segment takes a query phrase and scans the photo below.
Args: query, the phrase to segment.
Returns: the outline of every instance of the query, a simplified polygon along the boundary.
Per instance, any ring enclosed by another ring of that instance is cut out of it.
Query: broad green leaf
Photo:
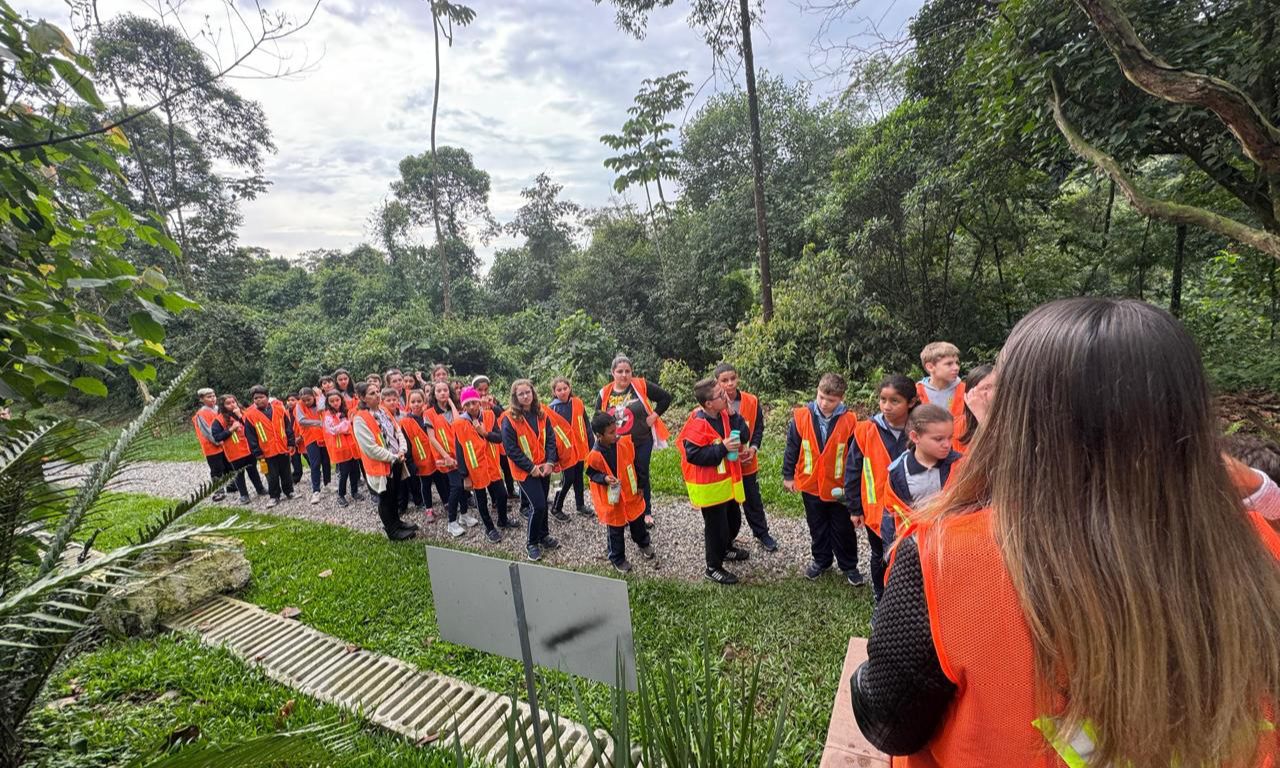
[[[136,311],[129,316],[129,324],[133,331],[144,340],[158,342],[162,341],[165,334],[164,327],[152,317],[151,313],[144,311]]]
[[[77,377],[70,382],[72,386],[87,394],[100,397],[104,397],[108,395],[108,390],[105,384],[101,381],[97,379],[89,377]]]

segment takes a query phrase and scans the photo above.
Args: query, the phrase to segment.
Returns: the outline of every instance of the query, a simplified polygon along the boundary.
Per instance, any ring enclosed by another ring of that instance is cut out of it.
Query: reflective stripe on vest
[[[877,502],[872,466],[870,457],[864,457],[862,468],[862,476],[863,487],[867,503],[874,506]]]
[[[479,463],[473,444],[468,440],[462,440],[470,468],[475,469],[479,467]]]
[[[1042,715],[1033,721],[1034,726],[1054,749],[1057,754],[1069,768],[1098,768],[1090,765],[1090,760],[1096,748],[1097,734],[1095,727],[1091,721],[1085,721],[1080,728],[1068,733],[1061,732],[1058,719]],[[1258,725],[1260,733],[1274,732],[1276,725],[1263,719]]]
[[[553,427],[556,434],[562,445],[572,448],[572,443],[568,435],[564,431],[562,427],[558,425],[554,425]]]
[[[804,474],[809,475],[813,474],[813,458],[812,449],[809,440],[802,440],[802,445],[804,465]]]
[[[255,422],[254,426],[259,438],[260,446],[268,441],[267,431],[261,422]]]
[[[425,460],[426,456],[425,449],[420,439],[416,434],[413,437],[416,459]]]
[[[691,503],[698,508],[713,506],[724,503],[734,498],[735,494],[734,482],[732,477],[725,477],[723,480],[707,484],[696,483],[685,481]]]
[[[844,473],[844,464],[846,445],[840,443],[837,447],[834,465],[833,478],[837,480],[842,480]]]
[[[638,486],[637,477],[633,465],[627,465],[627,475],[630,486],[631,494],[634,496],[638,494]]]
[[[533,453],[525,435],[520,435],[518,440],[522,450],[528,458],[529,457],[531,461],[533,457]]]

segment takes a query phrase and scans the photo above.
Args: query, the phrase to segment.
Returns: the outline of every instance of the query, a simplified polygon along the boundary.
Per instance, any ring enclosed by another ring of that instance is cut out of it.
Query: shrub
[[[672,395],[676,403],[690,408],[693,404],[693,388],[696,382],[702,377],[698,374],[688,365],[682,361],[674,359],[667,359],[663,361],[659,377],[659,385]]]

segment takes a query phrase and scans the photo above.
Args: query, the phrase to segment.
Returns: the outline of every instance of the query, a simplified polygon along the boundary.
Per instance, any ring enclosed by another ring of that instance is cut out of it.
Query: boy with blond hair
[[[934,341],[926,345],[921,352],[921,363],[927,375],[917,383],[917,393],[921,403],[937,405],[953,415],[956,435],[964,435],[966,428],[966,419],[964,411],[965,384],[960,379],[959,349],[952,343],[944,341]],[[954,447],[961,452],[965,449],[958,442]]]

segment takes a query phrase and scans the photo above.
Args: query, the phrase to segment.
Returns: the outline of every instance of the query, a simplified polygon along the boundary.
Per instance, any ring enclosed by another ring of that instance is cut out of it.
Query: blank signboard
[[[634,649],[626,581],[536,565],[519,563],[428,545],[427,558],[441,639],[518,660],[522,660],[512,586],[512,566],[519,572],[533,663],[608,684],[616,684],[618,655],[621,650],[627,689],[635,691]]]

